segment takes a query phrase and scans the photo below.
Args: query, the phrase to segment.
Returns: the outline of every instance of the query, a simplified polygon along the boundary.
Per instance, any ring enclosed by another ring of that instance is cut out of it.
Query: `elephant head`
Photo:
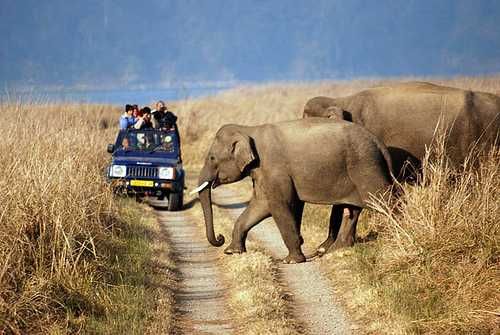
[[[304,107],[303,118],[314,117],[321,117],[335,119],[340,120],[344,120],[352,122],[352,114],[344,109],[341,102],[331,98],[325,97],[316,97],[309,100]]]
[[[213,224],[213,217],[211,195],[211,189],[223,184],[235,182],[240,180],[247,176],[250,171],[250,164],[256,160],[256,156],[252,140],[249,136],[241,132],[242,127],[228,125],[219,130],[209,150],[199,177],[199,187],[194,191],[198,191],[201,204],[203,209],[206,228],[206,233],[208,241],[214,246],[219,246],[223,245],[225,240],[223,236],[219,234],[216,239]]]

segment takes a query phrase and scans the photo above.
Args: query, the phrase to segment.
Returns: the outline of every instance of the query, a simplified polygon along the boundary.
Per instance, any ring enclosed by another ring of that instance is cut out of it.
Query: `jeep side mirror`
[[[108,144],[107,148],[107,152],[109,153],[113,153],[115,148],[113,144]]]

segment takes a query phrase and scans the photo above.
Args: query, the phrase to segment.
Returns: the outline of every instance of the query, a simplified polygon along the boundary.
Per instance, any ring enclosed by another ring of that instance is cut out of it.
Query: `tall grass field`
[[[104,170],[110,156],[105,151],[106,144],[116,135],[116,129],[108,126],[115,123],[120,111],[110,106],[82,105],[56,105],[44,103],[16,102],[1,105],[0,110],[3,120],[0,124],[0,154],[3,172],[0,177],[0,333],[17,334],[75,333],[79,332],[116,334],[127,333],[143,333],[145,327],[139,308],[155,307],[145,287],[148,265],[152,250],[148,230],[153,227],[151,221],[144,221],[148,216],[134,203],[124,206],[123,200],[115,199],[105,180]]]

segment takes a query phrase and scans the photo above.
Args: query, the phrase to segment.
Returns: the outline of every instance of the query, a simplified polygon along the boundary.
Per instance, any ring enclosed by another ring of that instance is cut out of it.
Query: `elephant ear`
[[[243,172],[246,166],[255,160],[255,156],[251,144],[251,140],[248,136],[238,133],[233,143],[233,154],[237,165],[240,171]]]
[[[341,108],[337,106],[331,106],[327,108],[326,112],[326,116],[331,119],[339,120],[343,120],[352,122],[352,116],[350,112],[346,111]]]

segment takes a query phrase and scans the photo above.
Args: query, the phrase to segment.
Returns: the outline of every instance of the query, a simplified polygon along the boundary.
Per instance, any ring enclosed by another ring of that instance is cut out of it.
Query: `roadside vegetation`
[[[500,209],[500,154],[497,150],[482,158],[480,166],[470,164],[461,172],[448,165],[438,145],[432,150],[433,159],[425,162],[422,182],[419,186],[403,185],[399,213],[395,214],[387,204],[379,202],[372,204],[379,212],[365,210],[360,220],[358,231],[360,242],[353,248],[336,251],[320,259],[323,269],[353,319],[364,326],[363,333],[414,334],[493,334],[499,329],[498,290],[499,273]],[[231,123],[251,125],[300,118],[303,106],[308,99],[318,95],[335,96],[347,95],[372,86],[390,83],[396,80],[363,80],[363,81],[292,84],[280,84],[265,86],[240,88],[224,92],[214,97],[176,102],[175,109],[179,112],[184,142],[185,163],[195,166],[200,165],[216,131],[222,124]],[[306,205],[303,228],[307,247],[316,246],[326,238],[330,207]],[[500,77],[479,77],[444,80],[417,78],[445,85],[495,93],[500,93]]]
[[[499,261],[500,219],[500,149],[494,149],[487,155],[481,158],[481,165],[468,164],[463,171],[455,169],[448,165],[442,146],[438,145],[431,152],[433,159],[425,159],[424,172],[420,185],[415,186],[405,185],[401,199],[401,206],[398,212],[393,212],[386,203],[376,202],[372,205],[379,212],[367,223],[380,235],[376,242],[369,246],[360,246],[354,256],[354,262],[369,284],[375,288],[384,306],[404,321],[404,330],[429,334],[460,334],[467,333],[486,334],[498,331],[500,294],[498,290],[500,267]]]
[[[3,167],[0,182],[0,333],[105,333],[143,333],[150,323],[145,314],[145,305],[155,310],[155,289],[150,286],[150,275],[155,252],[151,234],[155,221],[143,216],[143,209],[136,204],[117,201],[104,180],[104,168],[109,158],[105,151],[105,144],[115,136],[116,130],[110,128],[119,114],[116,109],[104,106],[76,105],[53,105],[45,103],[14,102],[1,104],[0,111],[2,116],[0,150]]]

